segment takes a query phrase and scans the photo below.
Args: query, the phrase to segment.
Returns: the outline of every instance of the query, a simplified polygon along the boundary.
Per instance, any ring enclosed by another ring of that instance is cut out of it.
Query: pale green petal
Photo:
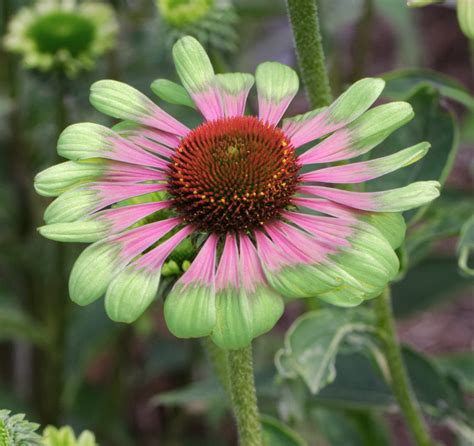
[[[259,96],[260,97],[273,104],[279,104],[286,99],[294,97],[298,90],[299,86],[299,80],[295,71],[286,65],[276,62],[264,62],[257,67],[256,74],[256,84]]]
[[[402,214],[400,213],[366,213],[361,216],[360,220],[367,222],[376,228],[385,238],[389,242],[393,249],[396,249],[401,246],[405,237],[406,228],[406,224]]]
[[[155,298],[160,281],[160,271],[155,271],[151,272],[143,269],[138,269],[132,264],[117,275],[112,281],[107,289],[105,300],[105,306],[108,316],[113,320],[119,322],[131,323],[141,316]]]
[[[37,174],[35,178],[34,185],[36,192],[40,195],[50,197],[56,197],[70,188],[86,182],[93,181],[102,175],[105,169],[104,163],[97,162],[78,162],[68,161],[63,163],[53,166]]]
[[[252,74],[235,72],[233,73],[217,74],[216,76],[217,82],[220,88],[225,92],[234,96],[238,95],[244,91],[248,91],[253,85],[255,81],[254,76],[250,75]]]
[[[183,338],[190,338],[208,336],[214,328],[216,321],[216,314],[215,291],[210,287],[198,284],[191,284],[185,287],[178,283],[171,291],[166,298],[164,306],[164,315],[168,328],[176,337]]]
[[[104,295],[108,286],[111,281],[118,266],[118,258],[119,246],[113,243],[101,242],[97,242],[84,250],[76,261],[71,272],[69,282],[69,291],[71,299],[79,305],[86,305],[91,303]]]
[[[44,219],[47,224],[73,222],[89,214],[99,204],[101,200],[97,191],[86,189],[72,189],[67,191],[54,200],[46,209],[44,215]]]
[[[46,225],[38,228],[38,230],[42,236],[48,239],[57,241],[66,242],[91,243],[99,240],[105,237],[109,233],[110,225],[103,221],[77,221],[79,222],[67,223],[58,223]]]
[[[156,79],[151,85],[151,90],[161,99],[169,103],[179,105],[187,106],[195,109],[196,107],[193,100],[189,95],[185,88],[178,84],[174,82],[170,81],[166,79]]]
[[[214,70],[206,52],[198,40],[190,36],[186,36],[177,41],[173,48],[173,57],[177,72],[186,90],[192,94],[206,91],[214,80]]]

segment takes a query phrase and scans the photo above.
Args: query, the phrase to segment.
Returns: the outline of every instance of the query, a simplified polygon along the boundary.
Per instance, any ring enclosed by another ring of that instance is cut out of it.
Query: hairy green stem
[[[262,431],[259,414],[254,380],[253,369],[252,348],[251,346],[237,350],[231,350],[227,353],[228,359],[229,377],[231,392],[231,400],[237,424],[240,442],[240,446],[263,446],[263,442]]]
[[[329,80],[326,68],[318,15],[318,8],[316,0],[287,0],[287,9],[293,34],[295,47],[299,66],[301,70],[301,74],[310,104],[314,108],[325,106],[331,103],[332,97]]]
[[[381,296],[374,300],[374,306],[377,316],[379,326],[384,333],[385,349],[386,356],[391,379],[391,386],[404,417],[411,431],[416,442],[417,446],[428,446],[432,445],[429,433],[415,395],[411,389],[408,376],[403,361],[396,331],[391,303],[391,296],[389,286],[384,291]]]

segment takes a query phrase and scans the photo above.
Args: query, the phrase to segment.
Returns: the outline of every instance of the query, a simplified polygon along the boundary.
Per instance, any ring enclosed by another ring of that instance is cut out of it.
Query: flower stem
[[[397,337],[392,309],[390,288],[388,286],[384,291],[381,296],[374,300],[374,306],[377,316],[379,326],[385,335],[384,339],[385,343],[385,351],[391,378],[391,386],[404,417],[415,439],[417,446],[429,446],[432,444],[428,430],[424,420],[417,400],[410,386],[409,379],[403,361],[399,344]]]
[[[260,419],[257,402],[253,371],[252,351],[251,346],[237,350],[232,350],[227,353],[228,359],[229,377],[231,392],[231,400],[237,424],[240,442],[240,446],[263,446],[263,440]]]
[[[318,8],[316,0],[287,0],[287,9],[293,34],[295,47],[298,61],[309,101],[312,107],[316,108],[328,105],[332,101],[332,97],[329,80],[326,68],[318,15]]]
[[[231,397],[231,387],[229,373],[229,369],[228,356],[227,351],[220,348],[212,341],[210,337],[206,337],[208,338],[203,338],[203,345],[209,358],[211,362],[218,379],[224,389],[227,396],[230,401]]]

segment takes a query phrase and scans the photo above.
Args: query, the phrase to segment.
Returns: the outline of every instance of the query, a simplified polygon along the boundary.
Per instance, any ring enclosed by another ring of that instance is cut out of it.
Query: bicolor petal
[[[381,93],[384,87],[385,83],[382,79],[372,78],[365,78],[355,83],[328,107],[321,109],[299,116],[285,120],[282,128],[285,134],[291,139],[292,143],[296,148],[308,142],[318,139],[327,134],[339,129],[353,121],[363,114],[375,101]]]
[[[174,118],[165,112],[147,97],[134,88],[124,83],[113,80],[101,80],[92,85],[91,90],[90,101],[95,108],[101,112],[112,117],[125,120],[130,120],[181,136],[183,136],[190,130]]]
[[[226,117],[239,116],[243,116],[248,95],[255,81],[252,75],[245,73],[228,73],[224,74],[217,74],[216,77],[223,103],[224,111]]]
[[[195,104],[189,94],[184,87],[176,83],[166,79],[156,79],[151,85],[151,90],[161,99],[169,103],[177,105],[183,105],[192,108],[196,108]]]
[[[287,66],[276,62],[265,62],[258,66],[256,72],[256,83],[258,95],[259,111],[259,119],[272,125],[277,125],[281,118],[298,91],[299,85],[299,80],[294,70]]]
[[[189,338],[207,336],[212,332],[216,323],[215,282],[215,264],[218,238],[214,235],[210,235],[189,268],[177,282],[166,298],[164,306],[164,314],[167,326],[174,335],[181,338]]]
[[[407,186],[390,190],[378,192],[356,192],[337,189],[327,187],[311,186],[303,186],[299,189],[301,193],[313,195],[326,198],[332,201],[357,209],[379,212],[401,212],[421,206],[430,202],[439,196],[440,183],[436,181],[421,181],[412,183]]]
[[[426,142],[422,142],[388,156],[376,159],[338,166],[316,169],[301,176],[301,179],[306,182],[344,183],[348,184],[365,182],[379,177],[412,164],[416,162],[424,156],[428,151],[430,144]]]
[[[207,121],[218,119],[224,116],[224,112],[219,90],[212,65],[208,56],[201,44],[193,37],[187,36],[177,41],[173,48],[173,57],[177,72],[184,86]]]
[[[357,119],[346,126],[338,130],[324,139],[315,146],[300,155],[299,160],[302,164],[324,163],[348,159],[356,157],[368,152],[383,141],[394,131],[413,118],[414,114],[411,105],[405,102],[394,102],[392,103],[384,104],[369,110]]]
[[[105,300],[105,306],[108,316],[113,320],[119,322],[131,323],[138,319],[154,300],[156,296],[160,282],[161,272],[162,265],[175,247],[189,235],[190,227],[185,227],[169,239],[159,245],[151,251],[141,257],[135,262],[129,265],[114,277],[107,289]]]

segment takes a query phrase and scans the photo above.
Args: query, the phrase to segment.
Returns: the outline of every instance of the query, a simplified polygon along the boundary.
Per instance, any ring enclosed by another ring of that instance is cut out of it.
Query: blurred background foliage
[[[28,419],[42,424],[71,425],[77,433],[92,429],[101,445],[122,446],[235,444],[236,436],[224,397],[199,342],[174,339],[165,329],[159,302],[132,326],[113,323],[106,317],[101,302],[80,309],[67,298],[67,276],[81,246],[65,246],[42,239],[37,233],[47,201],[33,193],[33,175],[56,161],[55,145],[59,133],[67,124],[82,121],[109,123],[88,104],[89,84],[101,78],[119,79],[151,95],[150,84],[157,78],[176,80],[169,49],[177,37],[191,32],[207,46],[217,70],[253,71],[258,63],[271,59],[296,66],[284,0],[155,0],[110,0],[119,24],[116,46],[98,59],[95,67],[71,79],[58,69],[41,72],[24,68],[21,57],[0,49],[0,407],[27,414]],[[474,244],[473,227],[474,66],[469,43],[459,28],[453,3],[410,10],[402,0],[320,0],[325,49],[334,93],[339,94],[350,82],[367,75],[381,75],[388,81],[383,100],[407,100],[415,109],[416,119],[396,132],[377,149],[377,157],[426,139],[433,145],[424,161],[367,184],[367,190],[402,186],[415,180],[438,179],[444,184],[442,197],[429,207],[406,216],[410,231],[399,253],[403,267],[393,289],[395,311],[410,377],[436,439],[443,445],[474,445],[471,414],[474,391],[474,306],[468,254]],[[258,390],[268,445],[313,445],[376,446],[411,444],[384,375],[384,361],[377,338],[371,331],[371,303],[351,312],[325,306],[313,300],[291,304],[275,330],[255,342]],[[7,34],[7,25],[20,8],[34,3],[28,0],[0,0],[0,36]],[[308,352],[296,340],[307,339],[306,349],[323,347],[324,358],[314,358],[302,369],[293,365]],[[197,123],[191,109],[165,104],[162,106],[190,125]],[[308,106],[302,92],[288,113],[302,113]],[[331,343],[342,329],[344,333],[337,346]],[[293,434],[281,421],[302,435]]]

